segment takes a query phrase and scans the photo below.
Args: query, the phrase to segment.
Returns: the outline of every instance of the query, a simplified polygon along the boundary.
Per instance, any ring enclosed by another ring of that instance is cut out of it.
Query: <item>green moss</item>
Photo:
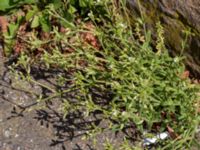
[[[178,21],[173,20],[173,24],[169,25],[164,24],[166,25],[164,25],[165,32],[165,36],[166,42],[178,52],[180,49],[181,51],[181,42],[184,40],[182,36],[181,37],[182,31],[186,28]]]

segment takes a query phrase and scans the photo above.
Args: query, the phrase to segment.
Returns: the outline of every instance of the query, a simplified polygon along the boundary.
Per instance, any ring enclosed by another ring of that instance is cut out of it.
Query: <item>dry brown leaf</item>
[[[169,126],[167,126],[167,129],[171,138],[174,139],[180,138],[180,135],[179,137],[177,133],[175,133],[175,131]]]
[[[88,43],[89,44],[95,48],[98,49],[100,49],[100,45],[96,36],[93,34],[89,32],[85,32],[81,34],[83,36],[81,36],[84,42]]]
[[[81,35],[81,36],[84,41],[85,42],[89,44],[94,47],[94,48],[99,50],[100,49],[100,45],[98,40],[96,36],[91,32],[94,31],[95,27],[92,22],[88,22],[84,24],[84,28],[90,32],[83,32]]]
[[[5,18],[7,17],[1,16],[0,17],[0,24],[1,30],[3,33],[7,32],[8,22],[9,21]]]
[[[187,69],[186,72],[185,70],[181,76],[181,79],[187,79],[189,77],[190,73]]]

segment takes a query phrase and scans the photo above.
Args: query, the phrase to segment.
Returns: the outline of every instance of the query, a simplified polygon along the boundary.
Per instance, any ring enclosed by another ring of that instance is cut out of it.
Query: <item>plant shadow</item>
[[[58,112],[50,107],[51,106],[46,106],[48,107],[45,111],[44,109],[38,110],[36,110],[36,116],[33,118],[35,119],[39,122],[41,126],[45,126],[47,128],[52,127],[52,130],[53,128],[55,138],[51,139],[51,143],[50,146],[53,147],[57,145],[62,145],[63,150],[64,149],[67,149],[67,145],[66,143],[70,141],[70,142],[77,141],[78,138],[78,143],[74,143],[75,147],[74,150],[83,150],[79,144],[80,141],[81,143],[81,138],[86,135],[88,134],[86,133],[92,130],[93,130],[93,126],[94,124],[97,125],[101,122],[101,119],[95,118],[88,120],[84,119],[84,118],[81,112],[78,112],[70,113],[64,118],[63,119],[63,114]],[[93,150],[92,146],[89,144],[87,144],[88,149]]]
[[[59,145],[63,150],[69,149],[68,143],[73,143],[73,147],[70,149],[77,150],[83,150],[86,148],[90,150],[94,150],[93,145],[91,141],[83,141],[82,138],[84,137],[94,129],[94,126],[100,126],[105,121],[102,117],[102,111],[96,111],[90,114],[89,117],[84,117],[82,110],[77,110],[73,112],[69,111],[67,115],[64,115],[62,111],[60,111],[60,107],[63,102],[63,99],[71,99],[73,102],[77,91],[73,91],[72,93],[68,93],[61,95],[61,96],[51,100],[43,102],[43,108],[35,109],[34,114],[33,120],[40,124],[40,126],[47,128],[52,130],[53,134],[51,139],[48,139],[51,141],[49,147],[55,147]],[[61,70],[55,69],[47,70],[40,66],[31,68],[31,76],[37,81],[42,81],[52,87],[57,91],[67,89],[70,87],[70,83],[67,83],[61,86],[56,84],[54,80],[58,74],[65,74],[67,77],[67,73]],[[24,117],[28,109],[38,105],[38,101],[35,100],[41,96],[44,98],[49,97],[52,93],[44,87],[40,87],[41,89],[41,93],[35,96],[37,97],[29,103],[25,105],[20,105],[13,101],[9,100],[9,98],[4,97],[4,91],[2,94],[3,100],[13,105],[11,112],[11,116],[6,119],[9,120],[18,117]],[[112,98],[112,93],[104,91],[100,91],[100,89],[90,89],[91,94],[95,104],[100,105],[105,108],[107,107],[109,103]],[[9,69],[6,69],[1,79],[0,86],[6,86],[7,89],[13,90],[22,93],[20,94],[30,95],[30,93],[21,89],[12,86],[13,79],[10,79],[7,77],[9,73]],[[137,134],[134,125],[124,127],[123,134],[132,141],[134,138]],[[26,72],[20,68],[16,68],[24,73]],[[116,139],[118,135],[118,132],[116,132]]]
[[[66,144],[68,141],[73,142],[75,139],[76,143],[73,143],[73,148],[71,149],[78,150],[82,150],[82,143],[81,138],[87,134],[87,133],[93,129],[93,125],[98,125],[102,120],[94,115],[92,119],[85,119],[80,111],[72,112],[68,113],[65,118],[63,113],[59,111],[59,104],[63,102],[62,98],[74,98],[70,94],[66,94],[58,98],[43,103],[44,108],[40,109],[34,109],[34,115],[33,119],[43,127],[47,128],[51,128],[53,133],[51,139],[48,139],[51,141],[49,147],[54,147],[60,145],[63,150],[68,149]],[[3,101],[11,106],[10,114],[11,115],[7,116],[6,120],[10,120],[18,117],[23,118],[27,115],[27,110],[38,105],[37,99],[42,95],[43,98],[45,98],[52,94],[49,90],[43,87],[40,87],[42,93],[35,95],[35,99],[25,104],[19,104],[18,101],[14,101],[11,97],[6,96],[8,91],[12,91],[17,92],[19,96],[28,95],[31,99],[31,94],[27,91],[17,87],[13,87],[12,83],[16,80],[10,76],[10,70],[7,66],[11,64],[10,62],[7,64],[5,64],[5,69],[0,79],[0,85],[3,89],[0,94]],[[40,66],[32,68],[31,76],[37,81],[40,81],[44,82],[55,89],[58,90],[66,89],[68,85],[66,84],[62,86],[56,85],[54,81],[55,76],[59,73],[65,73],[55,69],[49,70],[43,69],[42,70]],[[91,144],[86,143],[86,147],[90,150],[93,150]],[[18,68],[16,69],[24,73],[24,69]],[[78,143],[81,141],[81,144]],[[19,81],[22,82],[24,81]]]

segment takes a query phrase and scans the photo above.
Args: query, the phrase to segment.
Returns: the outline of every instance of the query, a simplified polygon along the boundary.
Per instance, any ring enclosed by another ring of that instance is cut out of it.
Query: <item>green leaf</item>
[[[71,5],[70,4],[68,11],[70,14],[73,14],[77,11],[76,8]]]
[[[6,11],[8,9],[15,8],[20,6],[24,4],[31,4],[35,3],[35,0],[20,0],[16,1],[12,0],[0,0],[0,11]]]
[[[74,18],[74,15],[68,11],[64,11],[66,12],[63,12],[64,18],[69,22],[73,22]]]
[[[36,3],[36,0],[25,0],[26,5],[27,4],[31,4]]]
[[[62,26],[64,26],[66,28],[74,28],[75,26],[73,23],[65,20],[61,20],[60,22]]]
[[[15,37],[14,36],[16,33],[18,26],[15,24],[9,24],[8,28],[9,34],[11,37]]]
[[[80,0],[79,3],[80,7],[87,7],[87,1],[85,0]]]
[[[63,4],[61,0],[53,0],[52,2],[53,4],[55,9],[57,9],[61,8]]]
[[[39,16],[34,16],[34,17],[31,24],[31,28],[35,28],[39,26],[40,25],[40,21]]]
[[[34,9],[28,11],[26,15],[26,21],[28,21],[39,11],[37,7],[35,6],[31,7]]]
[[[4,11],[9,8],[10,8],[9,1],[10,0],[1,0],[0,5],[0,11]]]
[[[40,22],[42,29],[44,32],[48,32],[51,31],[51,25],[49,21],[48,16],[44,17],[46,16],[42,16],[41,18],[40,16]]]
[[[21,16],[17,18],[17,23],[11,23],[8,25],[8,29],[9,35],[12,39],[16,34],[18,29],[21,22],[23,18],[22,16]]]

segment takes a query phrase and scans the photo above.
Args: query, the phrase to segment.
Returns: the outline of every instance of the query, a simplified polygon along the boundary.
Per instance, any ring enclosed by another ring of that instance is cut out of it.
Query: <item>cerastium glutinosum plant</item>
[[[156,54],[151,46],[151,34],[148,30],[143,36],[139,24],[136,29],[137,33],[136,37],[126,18],[128,17],[125,6],[125,0],[117,4],[113,1],[103,0],[105,1],[94,1],[94,3],[102,6],[104,14],[100,14],[96,15],[94,9],[84,11],[84,18],[80,21],[74,19],[73,27],[66,28],[65,32],[60,32],[58,27],[54,26],[51,31],[52,41],[48,49],[44,50],[40,56],[32,61],[28,51],[24,50],[19,59],[17,66],[21,66],[27,72],[22,76],[26,76],[28,81],[38,84],[52,92],[50,96],[44,98],[40,95],[40,101],[49,101],[58,96],[63,99],[62,107],[64,116],[71,112],[80,111],[85,118],[94,112],[100,112],[102,119],[108,120],[107,130],[121,131],[128,126],[133,127],[141,136],[137,138],[135,143],[141,143],[141,138],[143,131],[151,133],[167,131],[169,128],[174,130],[175,139],[169,139],[159,144],[164,149],[178,149],[182,147],[189,148],[194,135],[198,122],[198,115],[196,106],[197,102],[197,97],[196,93],[199,89],[186,78],[181,78],[185,68],[180,57],[170,57],[164,44],[163,30],[160,23],[157,24],[157,52]],[[67,84],[63,90],[53,89],[35,80],[31,75],[31,69],[33,65],[29,62],[37,62],[47,69],[56,68],[65,72],[65,74],[57,75],[57,84],[61,86]],[[135,149],[133,145],[131,147],[126,139],[119,149]],[[52,5],[49,11],[51,15],[56,15],[56,18],[66,19],[58,14]],[[61,96],[71,92],[75,93],[72,101],[70,98]],[[94,125],[94,131],[101,132],[104,130],[99,127]],[[108,141],[104,149],[113,149]],[[87,135],[95,135],[96,132],[91,132]],[[33,41],[29,41],[30,46]]]

